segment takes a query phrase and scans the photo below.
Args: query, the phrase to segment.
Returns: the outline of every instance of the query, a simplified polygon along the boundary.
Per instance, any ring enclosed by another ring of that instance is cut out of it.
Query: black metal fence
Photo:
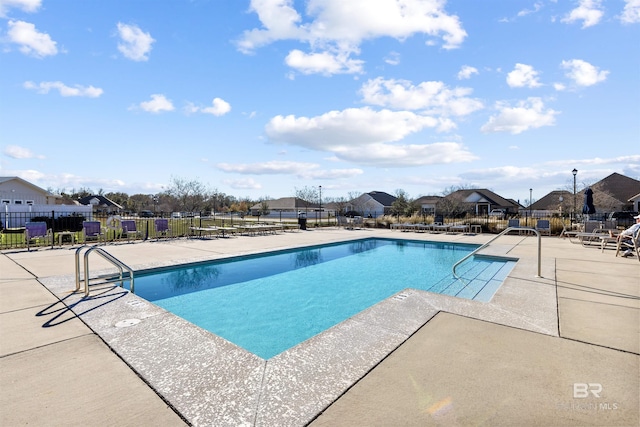
[[[90,217],[52,210],[45,212],[0,212],[0,250],[27,248],[27,243],[25,231],[27,222],[46,222],[50,235],[29,241],[29,246],[59,246],[84,242],[82,222],[86,220],[100,221],[103,232],[102,239],[107,242],[125,239],[153,239],[161,237],[156,235],[155,218],[167,218],[170,232],[161,236],[177,238],[191,235],[194,227],[200,228],[216,226],[221,227],[230,227],[239,226],[258,221],[263,222],[266,218],[241,216],[228,214],[218,214],[207,216],[195,214],[184,217],[169,213],[155,213],[152,217],[124,216],[92,213]],[[418,223],[433,223],[436,219],[448,224],[469,224],[479,226],[484,233],[499,233],[509,225],[509,219],[518,218],[520,227],[535,227],[539,219],[550,219],[551,235],[559,235],[564,228],[570,229],[570,219],[561,217],[532,213],[527,211],[516,217],[510,218],[501,218],[489,215],[460,218],[454,217],[413,216],[409,218],[384,215],[376,218],[363,218],[363,227],[392,228],[393,224],[405,222]],[[312,215],[308,220],[306,227],[334,226],[338,224],[337,218],[314,219]],[[122,220],[134,220],[137,233],[124,234],[121,224]],[[269,218],[269,222],[286,222],[285,218]]]
[[[177,217],[169,213],[157,213],[149,217],[130,216],[93,213],[88,217],[83,215],[63,213],[52,211],[44,212],[0,212],[0,250],[9,249],[19,249],[29,247],[52,247],[84,242],[83,221],[99,221],[102,231],[101,240],[108,242],[134,239],[177,238],[190,236],[194,227],[200,228],[211,227],[231,227],[248,223],[255,223],[260,217],[244,219],[236,215],[222,214],[208,216],[198,215],[183,217]],[[26,224],[32,222],[45,222],[50,233],[27,241],[26,230]],[[161,218],[167,219],[169,231],[161,234],[156,232],[155,220]],[[122,226],[122,221],[134,221],[136,232],[127,234]]]

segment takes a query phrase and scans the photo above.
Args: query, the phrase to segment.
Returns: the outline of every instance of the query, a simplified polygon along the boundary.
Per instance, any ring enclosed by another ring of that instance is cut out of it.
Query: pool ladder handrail
[[[130,287],[130,292],[134,294],[134,273],[132,269],[114,256],[98,246],[92,246],[84,254],[84,288],[85,296],[89,296],[89,284],[90,280],[89,269],[89,254],[95,251],[99,255],[119,269],[119,278],[115,280],[108,280],[105,282],[120,282],[120,287],[124,287],[124,279],[123,275],[125,270],[129,273]],[[86,246],[80,246],[75,253],[75,265],[76,285],[75,292],[79,291],[81,279],[80,274],[80,252],[86,248]]]
[[[538,278],[542,277],[541,274],[541,235],[537,229],[530,227],[507,227],[507,228],[487,242],[482,245],[471,252],[464,257],[453,265],[452,270],[453,275],[457,280],[462,280],[462,278],[456,274],[456,269],[458,266],[481,250],[488,246],[497,239],[511,231],[530,231],[534,232],[537,236],[538,249],[537,254],[537,273],[536,277]]]

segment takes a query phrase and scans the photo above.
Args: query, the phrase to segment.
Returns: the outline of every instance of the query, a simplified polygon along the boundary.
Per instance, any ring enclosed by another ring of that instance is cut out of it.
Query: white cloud
[[[528,130],[545,126],[551,126],[555,124],[555,116],[559,113],[551,109],[545,109],[544,105],[541,99],[532,97],[524,101],[520,101],[514,108],[503,102],[497,102],[496,107],[499,111],[498,115],[490,117],[489,121],[481,127],[481,131],[486,133],[495,132],[509,132],[512,134],[518,134]]]
[[[327,179],[334,179],[349,178],[360,175],[364,172],[360,169],[355,168],[349,169],[324,169],[318,164],[312,163],[285,161],[270,161],[266,162],[247,164],[237,164],[221,163],[217,165],[218,169],[230,173],[235,173],[257,175],[294,175],[300,178],[309,179],[316,179],[320,178]]]
[[[390,52],[384,59],[385,63],[395,66],[400,64],[400,54],[397,52]]]
[[[217,97],[212,100],[212,106],[204,108],[201,111],[204,113],[211,114],[215,116],[221,116],[231,111],[231,107],[229,103]]]
[[[575,82],[578,86],[591,86],[606,80],[609,71],[602,71],[586,61],[578,59],[574,59],[566,61],[562,61],[561,66],[563,69],[567,70],[566,76]]]
[[[267,45],[277,40],[296,39],[306,39],[305,31],[297,25],[301,20],[301,17],[292,6],[292,0],[251,0],[250,11],[256,13],[264,28],[265,29],[254,29],[244,32],[242,37],[237,43],[239,50],[245,53],[250,53],[262,46]]]
[[[258,190],[263,188],[260,182],[257,182],[251,178],[243,178],[245,179],[231,180],[223,180],[224,184],[229,186],[234,189],[245,190]]]
[[[13,8],[21,9],[22,11],[30,13],[36,12],[41,6],[41,0],[0,0],[0,17],[6,17],[6,13],[8,9]]]
[[[201,107],[197,106],[192,103],[188,103],[184,110],[187,113],[198,113],[211,114],[215,116],[221,116],[226,114],[231,111],[231,107],[229,103],[220,98],[215,97],[212,102],[212,106],[208,107]]]
[[[147,61],[149,52],[151,51],[152,45],[155,41],[149,33],[145,33],[138,26],[119,23],[117,24],[118,34],[121,40],[118,44],[118,50],[127,58],[136,61]]]
[[[292,50],[285,59],[285,63],[290,67],[295,69],[304,74],[311,74],[318,73],[328,75],[346,73],[361,73],[363,61],[351,59],[346,54],[333,54],[329,52],[313,53],[307,54],[299,50]]]
[[[507,84],[511,87],[526,87],[533,88],[541,86],[541,84],[538,79],[538,72],[530,65],[525,64],[517,63],[514,70],[507,74]]]
[[[620,17],[621,22],[627,24],[640,23],[640,0],[625,0],[625,6],[622,14]]]
[[[436,128],[440,122],[435,118],[419,115],[406,111],[395,112],[388,110],[375,111],[366,107],[358,109],[354,108],[338,111],[333,111],[314,117],[277,116],[271,119],[266,127],[267,136],[275,142],[297,145],[321,151],[331,151],[346,144],[353,146],[397,141],[411,134],[427,128]]]
[[[440,164],[447,164],[469,162],[478,159],[460,143],[452,142],[437,142],[429,144],[388,144],[376,143],[370,144],[365,147],[343,147],[339,150],[335,150],[336,155],[341,159],[355,163],[380,167],[397,167],[420,166]]]
[[[365,108],[334,111],[315,117],[276,116],[266,125],[266,134],[273,142],[295,145],[314,150],[331,153],[338,159],[360,164],[373,164],[389,167],[396,167],[468,161],[476,158],[460,144],[447,142],[431,144],[396,144],[403,138],[427,128],[436,128],[442,125],[442,120],[405,111],[396,112],[388,110],[375,111],[365,106]]]
[[[600,0],[580,0],[578,7],[570,11],[566,16],[561,19],[561,22],[568,23],[573,23],[577,21],[582,21],[582,28],[586,28],[598,24],[604,15]]]
[[[318,168],[320,166],[314,163],[310,163],[287,161],[270,161],[266,162],[249,164],[238,164],[220,163],[216,165],[220,170],[225,172],[246,174],[263,175],[292,174],[298,174],[310,169]]]
[[[562,83],[558,82],[557,82],[553,84],[554,89],[557,91],[562,91],[566,90],[566,85]]]
[[[473,74],[477,74],[479,73],[477,69],[477,68],[471,66],[465,65],[464,65],[458,73],[457,75],[457,79],[459,80],[470,79]]]
[[[22,21],[14,21],[12,20],[7,23],[9,28],[7,33],[9,40],[13,43],[20,45],[19,49],[22,53],[39,58],[58,54],[57,44],[48,34],[39,32],[33,24]]]
[[[522,17],[533,13],[537,13],[542,7],[543,6],[541,2],[536,2],[533,7],[533,9],[524,9],[518,12],[517,15],[518,17]]]
[[[171,101],[161,94],[153,94],[150,101],[144,101],[139,104],[139,108],[147,112],[158,113],[168,111],[172,111],[175,109]]]
[[[401,0],[310,0],[306,5],[305,18],[295,9],[293,0],[251,0],[250,11],[256,13],[262,24],[262,28],[255,28],[244,32],[237,44],[239,50],[245,53],[251,53],[258,48],[280,40],[295,40],[309,44],[311,52],[305,54],[298,50],[290,52],[286,61],[306,73],[319,72],[327,75],[333,71],[357,73],[361,72],[361,61],[350,60],[351,55],[359,53],[359,46],[363,41],[383,37],[390,37],[402,40],[420,33],[432,38],[429,42],[436,38],[441,39],[444,49],[458,48],[467,36],[457,16],[446,14],[443,1]]]
[[[75,85],[72,87],[67,86],[63,83],[58,81],[52,82],[41,82],[38,84],[30,81],[26,81],[23,86],[27,89],[34,90],[42,94],[47,94],[51,90],[58,90],[59,94],[64,97],[70,97],[75,96],[96,98],[102,95],[103,91],[101,88],[97,88],[93,86],[89,86],[87,87],[79,85]]]
[[[3,153],[7,156],[16,159],[32,159],[30,158],[44,159],[45,157],[41,155],[37,155],[27,148],[22,147],[15,145],[9,145],[4,148]]]
[[[469,96],[473,90],[466,88],[449,88],[442,82],[434,81],[422,82],[416,86],[407,80],[383,79],[379,77],[364,83],[360,91],[363,97],[363,102],[371,105],[375,105],[397,109],[422,110],[432,114],[440,114],[446,116],[464,116],[483,108],[482,102]]]

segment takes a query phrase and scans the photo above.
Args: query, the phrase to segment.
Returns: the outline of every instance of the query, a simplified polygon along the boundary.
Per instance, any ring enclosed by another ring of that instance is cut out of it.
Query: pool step
[[[511,270],[515,264],[515,261],[501,262],[493,262],[485,260],[480,261],[476,260],[462,265],[459,271],[461,280],[450,277],[441,280],[426,290],[434,292],[469,299],[487,302],[491,299]]]

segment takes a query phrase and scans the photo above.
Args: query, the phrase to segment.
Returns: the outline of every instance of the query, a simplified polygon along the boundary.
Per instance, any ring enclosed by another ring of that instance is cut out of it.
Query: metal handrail
[[[94,251],[119,269],[119,276],[120,286],[124,288],[124,280],[123,276],[124,270],[128,270],[130,282],[131,283],[130,288],[131,293],[134,293],[134,275],[133,270],[121,261],[101,248],[96,246],[95,246],[88,249],[84,254],[84,268],[85,296],[89,296],[89,264],[88,257],[90,253]],[[80,275],[80,259],[79,261],[80,252],[87,247],[86,246],[82,246],[76,250],[75,255],[76,288],[74,292],[80,291],[80,284],[81,280]]]
[[[511,231],[533,231],[537,236],[538,247],[537,268],[537,273],[536,277],[541,278],[541,234],[535,228],[527,227],[508,227],[496,236],[484,244],[477,248],[457,262],[453,265],[452,270],[453,275],[457,280],[462,280],[462,278],[456,274],[456,268],[465,261],[476,254],[479,251],[485,248],[494,241],[500,237]]]

